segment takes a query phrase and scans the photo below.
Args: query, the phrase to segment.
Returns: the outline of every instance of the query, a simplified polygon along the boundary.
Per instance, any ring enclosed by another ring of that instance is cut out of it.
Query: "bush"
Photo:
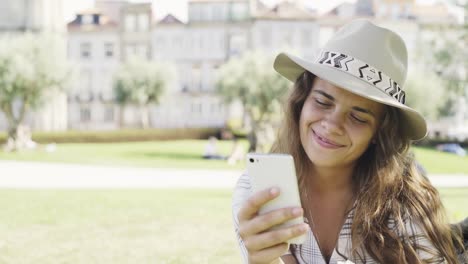
[[[39,143],[101,143],[124,142],[147,141],[167,140],[190,139],[206,139],[210,136],[214,136],[219,133],[219,129],[215,128],[192,128],[188,129],[157,129],[135,130],[123,130],[101,131],[77,131],[55,132],[33,132],[32,136],[32,140]],[[0,133],[0,143],[4,144],[7,138],[6,133]]]
[[[463,148],[468,148],[468,140],[462,141],[458,141],[453,139],[431,138],[426,138],[420,141],[413,143],[418,146],[431,147],[435,147],[440,144],[456,143],[460,144]]]

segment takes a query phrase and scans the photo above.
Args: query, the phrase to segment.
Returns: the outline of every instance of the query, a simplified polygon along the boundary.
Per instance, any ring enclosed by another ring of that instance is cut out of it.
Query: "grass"
[[[226,190],[114,190],[36,191],[2,190],[0,194],[0,231],[2,235],[0,241],[0,263],[159,263],[239,263],[240,261],[232,226],[230,207],[231,192]]]
[[[201,158],[207,141],[205,140],[180,140],[178,141],[164,141],[121,143],[58,144],[56,151],[51,153],[46,152],[43,147],[35,151],[24,151],[17,153],[8,153],[0,152],[0,160],[9,160],[55,162],[98,165],[108,165],[173,168],[186,169],[213,169],[242,170],[244,166],[242,162],[230,167],[225,160],[205,160]],[[429,173],[434,174],[440,173],[445,174],[451,174],[456,173],[468,175],[468,157],[460,157],[453,154],[443,153],[432,149],[426,148],[414,147],[416,157]],[[218,141],[218,149],[221,154],[227,156],[231,152],[233,142],[229,141]],[[248,143],[244,140],[239,142],[247,149]]]
[[[41,149],[34,151],[24,151],[17,153],[10,153],[0,152],[0,159],[7,160],[54,162],[73,163],[99,165],[136,166],[147,167],[158,167],[188,169],[218,169],[239,170],[243,168],[244,164],[240,164],[229,166],[225,160],[204,160],[202,157],[207,140],[181,140],[179,141],[162,141],[123,143],[77,144],[58,144],[55,152],[49,153]],[[219,141],[217,145],[219,153],[228,157],[232,149],[233,145],[232,141]],[[241,141],[245,149],[247,149],[247,141]]]
[[[166,264],[191,263],[195,264],[216,263],[240,263],[240,256],[232,226],[230,203],[231,205],[231,190],[179,190],[164,189],[162,190],[33,190],[0,190],[0,209],[0,263],[87,263],[112,263],[116,264],[131,263],[159,263]],[[444,203],[448,209],[451,221],[459,221],[468,215],[468,189],[441,189]]]
[[[462,157],[454,154],[442,152],[429,148],[413,147],[416,158],[425,168],[429,173],[438,174],[463,174],[468,175],[468,156]]]

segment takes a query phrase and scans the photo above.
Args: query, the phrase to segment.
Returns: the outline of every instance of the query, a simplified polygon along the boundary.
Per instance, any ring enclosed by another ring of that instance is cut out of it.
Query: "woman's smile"
[[[345,145],[340,144],[333,141],[319,134],[312,129],[311,129],[314,140],[318,143],[317,144],[324,148],[329,149],[336,149],[344,147]]]

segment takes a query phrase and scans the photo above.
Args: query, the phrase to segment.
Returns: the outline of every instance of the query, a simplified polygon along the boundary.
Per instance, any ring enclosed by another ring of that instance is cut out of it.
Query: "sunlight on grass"
[[[0,263],[178,263],[236,263],[240,261],[231,222],[230,200],[231,192],[227,190],[218,191],[210,190],[148,190],[130,191],[124,190],[84,191],[10,191],[2,190],[0,194],[0,220],[0,231],[2,238],[0,248]]]
[[[0,190],[0,232],[2,236],[0,243],[0,263],[74,263],[78,264],[99,263],[127,264],[140,263],[169,263],[173,264],[192,263],[198,264],[213,263],[240,263],[240,257],[232,225],[231,214],[231,190],[186,190],[156,189],[154,190],[44,190]],[[459,221],[468,215],[468,189],[442,189],[441,194],[452,221]]]
[[[37,151],[25,151],[18,153],[8,153],[0,152],[0,159],[7,160],[34,161],[71,163],[114,166],[130,166],[187,169],[240,170],[244,169],[244,161],[231,167],[225,160],[205,160],[201,158],[207,141],[205,140],[181,140],[177,141],[163,141],[102,144],[61,144],[57,146],[57,151],[52,153],[48,153],[41,149]],[[444,153],[431,149],[425,148],[413,147],[417,159],[425,168],[431,174],[451,174],[456,173],[468,175],[468,157],[460,157],[453,154]],[[220,154],[227,156],[232,149],[233,145],[232,141],[218,141],[218,147]],[[248,143],[245,139],[240,141],[246,151],[248,147]]]
[[[468,175],[468,156],[463,157],[450,153],[441,152],[434,149],[426,148],[413,148],[415,153],[416,158],[430,174],[440,173],[441,174],[464,174]]]
[[[179,141],[164,141],[103,144],[63,144],[57,145],[57,151],[51,153],[47,153],[42,150],[34,151],[25,151],[18,153],[8,153],[0,152],[0,159],[11,160],[53,162],[72,163],[98,165],[134,166],[168,168],[193,169],[216,169],[239,170],[243,168],[244,162],[233,166],[228,165],[226,160],[204,160],[202,157],[207,140],[181,140]],[[228,156],[233,148],[233,141],[218,141],[218,150],[221,155]],[[246,150],[247,148],[247,141],[240,141]]]

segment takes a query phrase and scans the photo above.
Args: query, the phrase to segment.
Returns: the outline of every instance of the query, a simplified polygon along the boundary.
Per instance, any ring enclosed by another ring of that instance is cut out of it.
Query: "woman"
[[[258,209],[264,204],[279,195],[279,189],[266,190],[251,194],[249,176],[244,174],[237,184],[233,199],[233,213],[236,230],[245,262],[256,263],[457,263],[455,246],[459,246],[459,239],[452,240],[452,232],[444,217],[444,211],[437,190],[418,171],[412,157],[408,152],[411,141],[423,138],[427,132],[425,120],[419,113],[405,105],[405,94],[402,89],[407,73],[407,53],[403,40],[395,33],[364,20],[356,20],[342,27],[324,47],[315,61],[308,61],[283,53],[277,56],[274,65],[275,70],[295,84],[288,99],[284,123],[272,151],[278,153],[289,153],[294,157],[303,208],[284,208],[262,215],[257,214]],[[271,232],[269,228],[301,215],[307,223]],[[307,232],[306,244],[301,245],[289,245],[284,241]]]

